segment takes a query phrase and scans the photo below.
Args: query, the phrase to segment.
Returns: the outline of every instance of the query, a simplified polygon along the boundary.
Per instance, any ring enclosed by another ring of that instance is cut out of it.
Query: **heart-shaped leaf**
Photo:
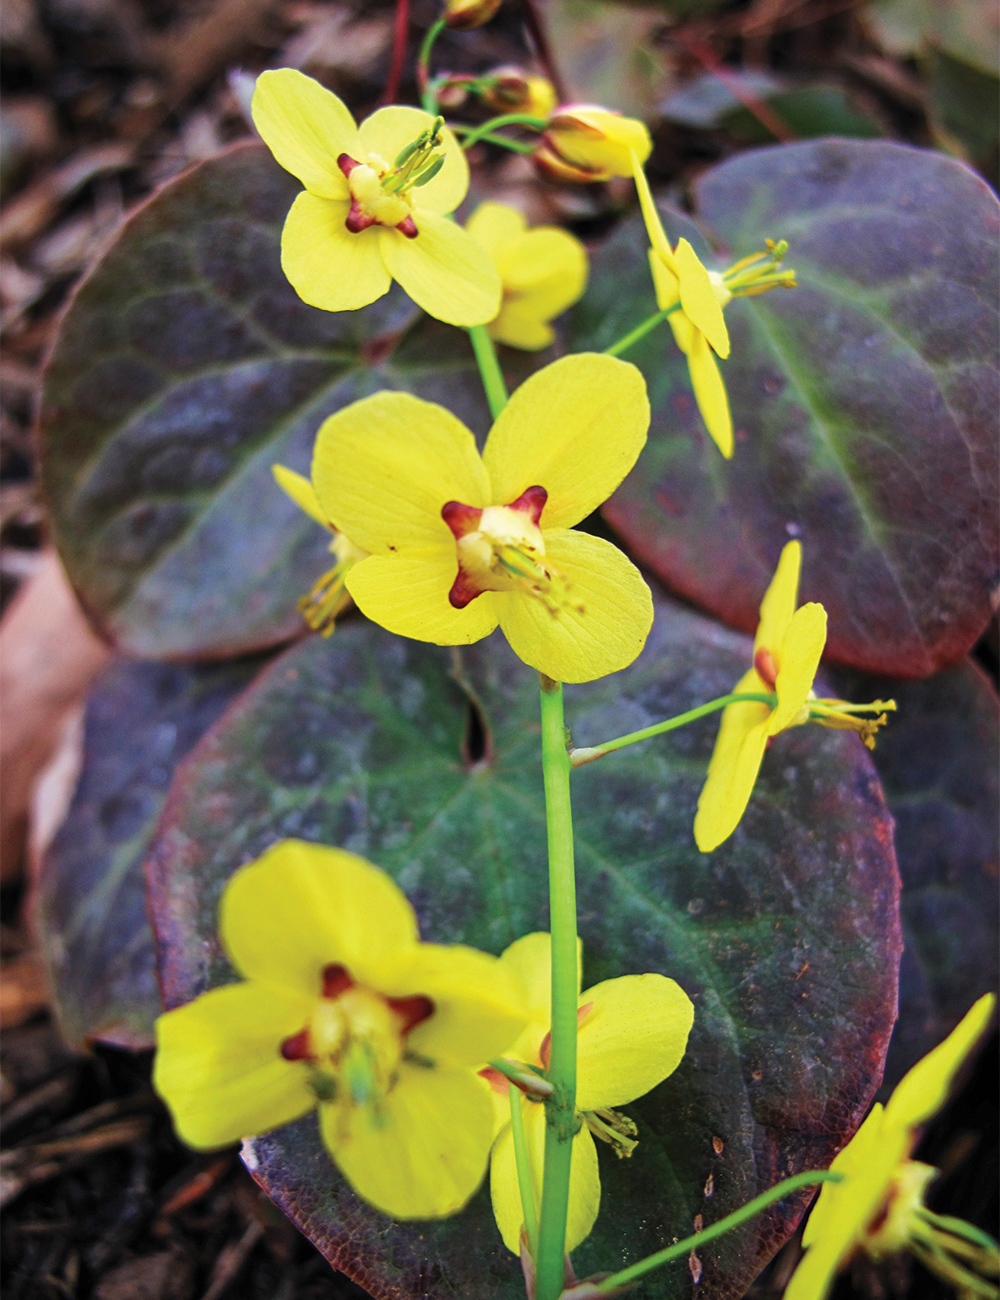
[[[95,1039],[135,1048],[152,1046],[152,1022],[162,1009],[156,978],[152,931],[145,905],[145,882],[142,865],[177,764],[261,666],[260,658],[199,667],[118,662],[103,675],[87,700],[82,770],[68,815],[41,861],[34,885],[33,916],[46,961],[60,1030],[69,1045],[81,1049]]]
[[[150,657],[220,657],[279,643],[303,628],[295,600],[328,565],[327,535],[297,509],[273,483],[270,467],[275,460],[307,472],[317,426],[330,412],[378,388],[403,388],[446,404],[479,433],[490,424],[471,348],[464,333],[428,320],[398,289],[361,312],[324,313],[299,301],[280,269],[279,232],[298,187],[260,144],[243,143],[171,181],[136,212],[78,290],[63,321],[45,377],[41,423],[45,490],[60,556],[89,615],[100,630],[128,653]],[[523,355],[511,361],[526,371],[533,363]]]
[[[998,574],[997,429],[997,199],[973,172],[949,158],[887,142],[828,140],[745,152],[703,176],[696,190],[699,217],[735,259],[763,247],[763,239],[788,237],[800,287],[733,302],[726,308],[733,353],[722,365],[736,428],[735,455],[724,462],[707,436],[694,402],[686,364],[665,327],[653,332],[626,354],[646,375],[654,411],[649,445],[604,512],[641,558],[675,589],[737,626],[751,629],[781,548],[791,535],[804,542],[802,598],[823,602],[830,617],[828,654],[836,661],[896,676],[924,676],[966,654],[989,619]],[[653,309],[643,228],[635,217],[594,258],[590,287],[573,320],[573,347],[605,347]],[[691,223],[678,216],[671,220],[671,237],[690,233]]]
[[[997,989],[1000,978],[997,939],[1000,802],[1000,735],[996,690],[986,674],[970,659],[923,682],[903,683],[844,670],[833,673],[835,688],[851,699],[896,698],[899,708],[879,738],[873,757],[895,823],[895,842],[902,884],[901,909],[905,947],[900,969],[900,1006],[886,1064],[885,1087],[894,1086],[908,1069],[949,1033],[980,994]]]
[[[593,1235],[574,1255],[579,1275],[635,1259],[730,1211],[786,1174],[826,1164],[859,1121],[878,1082],[895,1009],[900,936],[891,825],[868,755],[855,736],[801,727],[776,739],[744,822],[730,841],[711,857],[697,853],[690,826],[717,724],[711,719],[579,769],[574,775],[579,906],[586,984],[628,972],[661,971],[677,979],[695,1001],[695,1028],[681,1069],[629,1110],[640,1126],[640,1146],[628,1162],[600,1156],[604,1206]],[[234,977],[215,936],[219,893],[233,871],[281,836],[300,836],[361,852],[393,874],[416,906],[424,937],[500,951],[518,935],[547,926],[547,880],[536,675],[518,662],[498,635],[463,652],[457,669],[448,650],[401,640],[359,620],[340,626],[330,642],[309,638],[276,660],[193,751],[180,770],[149,860],[150,894],[166,1001],[173,1006]],[[247,1144],[246,1158],[257,1179],[332,1261],[380,1297],[513,1298],[524,1292],[519,1266],[498,1241],[486,1188],[459,1217],[441,1223],[393,1224],[355,1198],[322,1151],[313,1116]],[[661,603],[646,650],[634,666],[599,682],[567,689],[568,718],[577,744],[595,744],[728,691],[749,660],[749,642],[671,604]],[[792,1229],[808,1196],[795,1198],[703,1251],[700,1296],[738,1297]],[[690,1277],[683,1261],[640,1291],[650,1297],[690,1295]]]

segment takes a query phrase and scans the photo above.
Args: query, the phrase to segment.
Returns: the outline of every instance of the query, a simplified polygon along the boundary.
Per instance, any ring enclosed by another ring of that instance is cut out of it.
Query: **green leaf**
[[[931,47],[940,49],[955,59],[967,63],[985,73],[1000,74],[1000,12],[995,5],[978,0],[876,0],[868,9],[866,16],[889,53],[905,57],[919,54]]]
[[[605,508],[605,515],[643,561],[674,588],[737,627],[755,627],[759,603],[787,538],[800,537],[804,548],[802,599],[822,601],[829,615],[828,653],[832,659],[896,676],[924,676],[966,654],[991,616],[998,569],[997,434],[998,389],[996,227],[1000,206],[988,187],[965,166],[940,155],[890,143],[830,140],[745,152],[702,176],[696,189],[698,220],[727,253],[712,258],[699,228],[678,213],[668,217],[671,239],[685,234],[714,266],[763,248],[764,238],[787,238],[800,287],[733,302],[725,309],[733,353],[721,366],[730,397],[736,434],[735,455],[725,462],[709,439],[693,399],[686,363],[667,329],[656,330],[626,354],[647,377],[653,410],[650,438],[635,470]],[[639,218],[632,218],[593,258],[590,285],[570,324],[571,347],[606,347],[655,308],[646,265],[647,241]]]
[[[573,776],[584,985],[627,972],[660,971],[676,978],[695,1001],[695,1027],[686,1058],[673,1078],[627,1109],[639,1125],[640,1145],[629,1161],[600,1152],[604,1207],[593,1235],[573,1256],[580,1276],[640,1257],[691,1231],[696,1215],[713,1222],[788,1173],[825,1165],[858,1123],[877,1084],[895,1011],[899,932],[891,825],[869,757],[855,736],[809,727],[776,738],[743,824],[728,843],[711,857],[697,853],[690,827],[717,725],[712,718],[579,769]],[[216,939],[216,904],[228,876],[278,838],[292,835],[348,847],[390,871],[414,902],[425,939],[467,942],[498,954],[515,936],[547,926],[545,828],[540,765],[537,676],[514,658],[499,634],[462,652],[467,690],[454,679],[451,651],[392,637],[367,623],[341,624],[331,640],[302,641],[268,668],[183,764],[147,865],[166,1001],[173,1006],[234,977]],[[485,1187],[461,1216],[442,1223],[394,1224],[357,1201],[327,1160],[310,1117],[247,1145],[244,1156],[258,1180],[329,1258],[378,1296],[511,1300],[524,1293],[519,1264],[500,1244]],[[591,685],[567,688],[567,715],[575,743],[587,746],[648,724],[729,690],[750,659],[750,642],[671,604],[661,603],[646,651],[631,668]],[[714,1299],[738,1296],[794,1227],[808,1193],[704,1250],[702,1287]],[[636,1293],[646,1297],[689,1297],[691,1278],[684,1260]]]
[[[94,1039],[134,1048],[152,1046],[152,1023],[162,1008],[155,972],[153,937],[145,905],[145,879],[141,868],[177,764],[261,666],[260,657],[218,665],[190,667],[144,663],[116,663],[103,675],[86,702],[82,772],[67,816],[39,865],[33,900],[33,920],[40,940],[61,1033],[68,1045],[83,1051]]]
[[[873,756],[895,824],[895,842],[903,889],[901,898],[904,950],[900,971],[900,1008],[889,1051],[884,1086],[892,1088],[914,1063],[945,1038],[980,995],[1000,985],[1000,957],[997,950],[996,924],[1000,903],[997,866],[1000,861],[1000,735],[997,693],[991,681],[972,660],[968,660],[925,681],[906,683],[845,670],[831,673],[836,690],[851,699],[896,698],[899,707],[879,736]]]
[[[941,50],[932,50],[927,61],[935,115],[940,130],[958,142],[971,162],[996,186],[1000,172],[1000,77]]]
[[[63,321],[45,377],[41,425],[45,492],[59,554],[87,612],[98,628],[126,652],[145,657],[190,658],[232,655],[278,643],[303,629],[295,601],[329,565],[328,536],[292,504],[271,480],[273,461],[307,473],[316,429],[330,412],[379,388],[401,388],[447,404],[480,434],[490,422],[465,333],[429,321],[398,289],[358,313],[324,313],[303,304],[279,269],[280,228],[298,187],[259,144],[245,143],[184,173],[139,208],[78,290]]]

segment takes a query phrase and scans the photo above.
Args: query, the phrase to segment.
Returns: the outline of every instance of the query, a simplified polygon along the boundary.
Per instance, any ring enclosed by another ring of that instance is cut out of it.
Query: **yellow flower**
[[[306,621],[312,629],[328,636],[333,633],[336,618],[351,604],[351,598],[346,589],[346,576],[354,564],[367,557],[368,553],[355,546],[346,535],[335,529],[324,516],[310,480],[280,464],[273,464],[272,469],[276,482],[303,511],[333,535],[329,547],[336,560],[335,565],[321,576],[307,595],[300,598],[298,605]]]
[[[614,1109],[644,1095],[674,1072],[684,1054],[694,1015],[693,1004],[675,981],[653,973],[605,980],[579,996],[577,1059],[577,1110],[582,1124],[574,1139],[571,1163],[566,1249],[570,1253],[591,1232],[600,1204],[600,1180],[594,1136],[611,1144],[619,1156],[629,1156],[637,1143],[635,1123]],[[500,962],[527,989],[529,1023],[505,1057],[544,1070],[548,1065],[551,970],[550,935],[535,932],[518,939],[501,955]],[[491,1190],[495,1217],[507,1248],[519,1254],[523,1217],[510,1122],[509,1080],[489,1067],[481,1072],[488,1082],[494,1099],[496,1137],[491,1158]],[[527,1153],[536,1206],[540,1206],[546,1121],[542,1101],[525,1096],[522,1103]]]
[[[838,1269],[859,1249],[876,1258],[910,1247],[922,1262],[968,1294],[995,1295],[997,1290],[968,1273],[967,1265],[984,1267],[996,1274],[996,1250],[985,1244],[990,1240],[972,1228],[968,1236],[959,1220],[941,1220],[923,1207],[923,1189],[938,1170],[909,1159],[920,1128],[944,1103],[955,1075],[988,1026],[997,999],[990,993],[979,999],[948,1038],[913,1067],[896,1088],[884,1109],[877,1103],[851,1141],[832,1162],[831,1169],[845,1176],[841,1183],[824,1183],[802,1237],[806,1252],[784,1294],[784,1300],[823,1300]],[[979,1285],[966,1292],[970,1281]]]
[[[733,455],[733,428],[726,389],[715,357],[728,358],[731,345],[722,310],[734,296],[754,296],[780,286],[795,288],[795,271],[781,266],[788,243],[766,240],[767,251],[751,254],[723,272],[709,271],[701,262],[690,243],[684,238],[671,250],[638,153],[633,157],[633,174],[650,242],[649,260],[658,307],[662,312],[675,308],[667,318],[679,347],[686,356],[694,395],[706,427],[725,458]]]
[[[499,623],[520,659],[558,681],[587,681],[627,666],[641,650],[652,622],[651,594],[636,568],[609,542],[571,528],[604,501],[633,465],[645,441],[650,414],[644,380],[636,367],[599,354],[574,354],[538,371],[518,388],[494,424],[481,459],[471,432],[448,410],[405,393],[381,391],[327,418],[317,436],[311,477],[324,514],[371,555],[347,574],[347,587],[361,612],[393,633],[442,645],[469,644],[489,635]]]
[[[423,1218],[453,1214],[466,1203],[484,1175],[492,1134],[492,1109],[473,1068],[510,1045],[525,1023],[523,989],[497,959],[467,947],[420,943],[413,909],[390,877],[353,853],[288,839],[233,875],[221,899],[220,932],[228,957],[246,981],[219,987],[158,1018],[154,1084],[170,1108],[180,1137],[195,1148],[214,1148],[284,1125],[316,1107],[324,1146],[360,1196],[396,1218]]]
[[[394,278],[427,313],[451,324],[469,326],[487,322],[498,313],[500,289],[498,276],[483,248],[446,216],[463,200],[469,185],[468,165],[459,144],[441,120],[410,106],[380,108],[357,128],[344,103],[317,82],[289,68],[263,73],[258,79],[252,103],[253,122],[278,162],[306,186],[291,208],[282,233],[282,268],[298,295],[309,304],[332,312],[363,307],[385,294]]]
[[[649,258],[658,307],[665,311],[679,303],[679,308],[668,317],[676,342],[687,359],[694,394],[708,431],[725,457],[731,457],[733,450],[733,430],[727,395],[715,356],[729,357],[730,343],[721,307],[728,299],[728,291],[716,285],[688,241],[681,238],[676,249],[670,247],[638,155],[634,155],[633,173],[651,246]]]
[[[545,226],[528,229],[524,216],[512,207],[487,201],[479,206],[467,223],[466,230],[488,250],[500,276],[503,289],[503,300],[499,316],[486,327],[492,337],[502,343],[526,350],[538,350],[552,343],[556,335],[549,322],[578,300],[585,288],[588,271],[587,254],[581,242],[568,232],[555,227]]]
[[[545,119],[557,105],[556,90],[547,78],[527,72],[514,65],[499,67],[485,74],[483,78],[487,83],[480,93],[482,100],[497,113],[521,113]]]
[[[549,118],[546,129],[533,156],[535,163],[543,173],[556,180],[590,182],[608,180],[611,176],[632,176],[634,156],[643,163],[651,152],[652,144],[648,130],[643,122],[594,105],[569,105],[558,108]]]
[[[825,644],[827,617],[823,606],[815,602],[796,608],[801,562],[801,544],[793,540],[784,547],[774,576],[760,605],[760,620],[755,637],[753,665],[732,690],[736,693],[775,695],[775,703],[745,702],[730,704],[724,710],[705,785],[700,796],[694,824],[695,839],[700,851],[710,852],[731,835],[746,809],[769,738],[792,726],[811,721],[837,729],[855,729],[870,749],[874,747],[874,733],[886,720],[883,710],[896,709],[893,700],[857,706],[835,699],[817,699],[811,689]],[[876,718],[860,717],[865,713],[876,713]]]
[[[500,6],[502,0],[445,0],[443,18],[449,27],[458,30],[469,30],[487,23],[494,17]]]

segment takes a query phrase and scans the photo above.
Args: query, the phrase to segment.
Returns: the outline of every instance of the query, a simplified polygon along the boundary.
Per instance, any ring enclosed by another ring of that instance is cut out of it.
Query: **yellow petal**
[[[705,785],[700,795],[694,825],[695,841],[702,852],[711,852],[732,834],[746,810],[766,747],[771,710],[766,704],[749,702],[729,705],[724,710]],[[752,668],[734,688],[734,692],[760,692],[763,685]]]
[[[489,482],[471,432],[447,409],[405,393],[382,391],[352,404],[326,419],[317,434],[312,465],[312,480],[324,514],[357,545],[376,555],[408,547],[438,547],[447,544],[456,556],[453,535],[441,516],[442,507],[453,499],[478,508],[490,504]]]
[[[549,494],[541,518],[542,530],[569,528],[603,503],[632,468],[645,442],[650,416],[645,381],[636,366],[600,354],[584,353],[564,357],[532,375],[516,389],[488,436],[483,458],[491,480],[494,503],[514,502],[528,487],[541,485]]]
[[[692,326],[691,343],[687,351],[689,373],[695,398],[707,429],[724,457],[729,458],[733,455],[733,428],[726,390],[715,358],[704,335]]]
[[[500,960],[504,967],[514,973],[525,989],[528,1010],[531,1017],[544,1021],[547,1029],[550,1017],[551,999],[551,940],[548,932],[533,932],[514,941],[501,955]],[[578,990],[582,982],[582,940],[578,940],[578,961],[577,984]]]
[[[390,980],[383,980],[375,987],[389,996],[425,995],[434,1003],[434,1012],[411,1031],[407,1041],[412,1050],[431,1059],[453,1065],[475,1066],[507,1052],[527,1024],[526,995],[519,979],[495,957],[462,945],[441,945],[421,943],[397,969]]]
[[[458,569],[454,543],[440,547],[415,550],[401,555],[373,556],[352,568],[346,579],[347,588],[360,609],[368,618],[395,634],[440,645],[471,644],[490,634],[498,624],[498,611],[493,592],[484,592],[462,609],[455,609],[447,599]]]
[[[488,322],[498,314],[501,298],[500,280],[489,253],[474,239],[453,221],[421,207],[414,209],[413,217],[419,233],[415,238],[408,238],[397,230],[381,228],[379,232],[383,259],[393,276],[413,300],[430,315],[449,324],[467,327]]]
[[[350,193],[346,178],[336,162],[340,153],[355,156],[359,149],[358,133],[352,115],[340,99],[311,78],[294,69],[284,68],[263,73],[258,77],[251,105],[254,124],[278,163],[301,181],[308,191],[317,196],[334,199],[348,199]]]
[[[673,253],[663,228],[659,214],[640,160],[634,157],[633,175],[648,236],[653,250],[667,269],[679,277],[679,273]]]
[[[900,1140],[902,1134],[886,1127],[882,1107],[877,1103],[853,1138],[832,1162],[831,1169],[844,1175],[844,1183],[824,1183],[803,1232],[803,1245],[808,1248],[785,1293],[784,1300],[823,1300],[837,1271],[848,1259],[868,1226],[882,1210],[898,1163],[906,1157],[906,1143]]]
[[[513,239],[493,256],[506,292],[522,300],[529,299],[541,315],[550,319],[562,312],[582,295],[586,284],[588,267],[586,251],[580,241],[566,231],[553,227],[536,227]]]
[[[609,175],[629,176],[635,158],[641,164],[650,155],[652,143],[647,126],[641,121],[595,105],[574,104],[560,107],[550,117],[546,136],[562,158],[581,167]]]
[[[652,624],[653,610],[649,589],[634,565],[611,542],[572,530],[545,531],[546,558],[569,583],[568,604],[554,617],[540,600],[518,591],[497,593],[497,607],[502,628],[516,654],[528,665],[561,682],[580,682],[592,680],[627,667],[640,653]]]
[[[311,481],[302,475],[280,464],[272,464],[272,473],[277,483],[296,505],[318,523],[327,528],[331,527],[324,516]]]
[[[238,870],[227,884],[220,906],[220,934],[231,961],[244,975],[316,998],[321,992],[323,967],[335,963],[344,964],[355,981],[368,984],[384,975],[387,968],[404,958],[418,939],[416,919],[408,901],[391,878],[364,859],[340,849],[296,840],[284,840],[274,845],[256,861]]]
[[[481,244],[495,259],[502,248],[523,233],[527,227],[526,219],[519,210],[504,204],[488,201],[479,205],[465,224],[466,231]]]
[[[393,105],[379,109],[361,123],[358,132],[365,150],[380,155],[391,168],[399,151],[432,125],[434,118],[422,110],[409,106]],[[421,209],[440,214],[450,213],[465,197],[469,183],[469,169],[465,154],[451,130],[443,127],[440,139],[445,162],[435,177],[424,186],[415,188],[410,192]]]
[[[500,343],[523,350],[539,351],[551,345],[555,340],[556,332],[530,304],[525,305],[515,300],[506,300],[498,316],[487,327],[490,336]]]
[[[600,1182],[597,1154],[592,1136],[584,1124],[574,1138],[571,1161],[566,1244],[567,1253],[575,1249],[589,1234],[597,1217],[600,1201]],[[491,1191],[494,1214],[504,1243],[512,1253],[518,1254],[523,1217],[512,1136],[509,1123],[501,1132],[494,1145],[491,1160]],[[525,1139],[530,1173],[535,1193],[536,1209],[540,1208],[545,1135],[544,1105],[533,1102],[523,1102]]]
[[[396,1085],[379,1105],[326,1104],[319,1108],[322,1141],[357,1193],[379,1210],[398,1219],[436,1218],[454,1214],[466,1204],[485,1174],[493,1127],[492,1106],[485,1089],[472,1071],[416,1066],[403,1060]]]
[[[667,310],[680,300],[680,282],[674,271],[669,269],[653,249],[648,249],[648,259],[658,306],[661,311]],[[676,318],[681,313],[675,313],[669,319],[676,330]],[[686,343],[682,345],[682,351],[688,352]]]
[[[772,736],[794,724],[804,706],[812,687],[826,641],[827,616],[824,607],[816,603],[809,603],[796,610],[788,626],[780,651],[775,657],[778,668],[776,687],[778,703],[770,718],[769,731]]]
[[[981,1038],[993,1017],[996,1001],[994,994],[986,994],[978,1000],[950,1035],[911,1069],[896,1088],[886,1107],[886,1125],[914,1127],[923,1123],[937,1112],[947,1098],[957,1072]]]
[[[379,228],[373,227],[355,234],[346,229],[345,222],[349,207],[348,202],[331,200],[303,192],[293,203],[282,231],[281,250],[282,269],[298,295],[308,304],[329,311],[354,310],[373,302],[388,291],[392,279],[380,253]]]
[[[592,1004],[578,1031],[577,1108],[583,1112],[621,1106],[645,1094],[674,1072],[684,1055],[694,1015],[693,1003],[676,982],[656,973],[618,977],[594,986],[580,994],[580,1006]]]
[[[300,1117],[316,1104],[305,1065],[284,1060],[280,1054],[281,1042],[304,1028],[315,1000],[254,982],[227,985],[204,994],[191,1003],[161,1015],[156,1022],[157,1052],[153,1077],[154,1088],[169,1106],[178,1134],[190,1147],[215,1148],[255,1135]]]
[[[702,332],[720,357],[727,358],[731,348],[722,310],[707,271],[688,241],[681,238],[674,255],[680,279],[680,296],[683,310],[694,326]]]
[[[760,618],[754,641],[754,652],[764,647],[774,655],[778,655],[797,604],[802,551],[800,541],[792,540],[787,543],[782,550],[774,575],[764,595],[760,608]]]

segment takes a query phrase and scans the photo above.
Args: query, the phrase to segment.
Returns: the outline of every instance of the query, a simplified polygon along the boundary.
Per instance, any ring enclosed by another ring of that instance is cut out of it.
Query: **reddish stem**
[[[779,141],[790,142],[798,138],[795,133],[774,109],[764,101],[746,90],[744,86],[723,67],[710,47],[691,37],[682,37],[683,42],[694,57],[706,71],[715,76],[744,107]]]
[[[534,0],[522,0],[525,21],[538,57],[546,76],[555,90],[558,104],[568,103],[568,92],[555,63],[542,18],[535,7]]]
[[[410,0],[396,0],[393,46],[391,63],[383,98],[383,103],[390,104],[398,100],[406,56],[409,25]]]

